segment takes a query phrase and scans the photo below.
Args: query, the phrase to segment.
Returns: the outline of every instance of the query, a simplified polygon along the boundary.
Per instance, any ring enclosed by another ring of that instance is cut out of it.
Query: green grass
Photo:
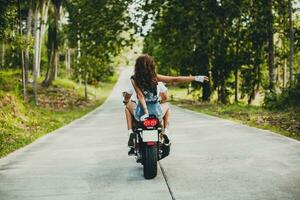
[[[256,106],[241,104],[243,103],[226,105],[215,103],[206,103],[197,101],[192,95],[186,95],[186,89],[174,88],[170,88],[169,92],[171,95],[171,102],[177,106],[198,112],[236,121],[243,124],[268,130],[299,140],[300,140],[300,108],[295,108],[283,111],[275,110],[268,110],[260,106]]]
[[[18,82],[20,74],[14,71],[2,72],[0,74],[0,158],[11,152],[32,142],[38,138],[86,114],[103,103],[110,93],[117,79],[117,76],[113,77],[109,82],[103,83],[96,87],[90,86],[88,88],[89,98],[88,102],[84,100],[84,87],[72,81],[64,79],[57,79],[52,86],[46,89],[39,87],[39,106],[35,106],[32,101],[24,102],[20,94],[20,83]],[[32,99],[32,89],[30,85],[29,89],[30,99]]]

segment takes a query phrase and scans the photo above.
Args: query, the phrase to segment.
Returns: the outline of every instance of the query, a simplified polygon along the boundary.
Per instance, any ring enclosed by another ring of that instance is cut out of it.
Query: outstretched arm
[[[157,74],[157,78],[159,82],[160,81],[166,83],[180,83],[196,81],[200,82],[209,81],[209,78],[206,76],[168,76]]]

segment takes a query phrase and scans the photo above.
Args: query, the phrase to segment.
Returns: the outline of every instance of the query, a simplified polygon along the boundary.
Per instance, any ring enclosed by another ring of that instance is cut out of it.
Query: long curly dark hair
[[[156,93],[157,80],[157,76],[155,63],[151,56],[148,55],[148,54],[144,54],[140,56],[139,56],[136,61],[135,68],[134,76],[133,77],[138,87],[143,91],[150,91]]]

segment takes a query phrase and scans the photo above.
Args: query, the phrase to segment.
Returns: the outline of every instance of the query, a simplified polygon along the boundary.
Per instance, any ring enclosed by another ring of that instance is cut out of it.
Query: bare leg
[[[170,121],[169,123],[170,115],[170,109],[168,109],[165,114],[163,120],[164,118],[164,128],[169,128],[169,125]]]
[[[168,146],[172,143],[170,143],[169,128],[169,124],[170,112],[170,108],[168,103],[165,103],[161,104],[161,105],[163,113],[164,128],[164,132],[162,136],[163,138],[163,143]]]
[[[133,112],[136,105],[135,103],[130,101],[131,102],[128,102],[125,109],[125,113],[127,124],[128,131],[129,130],[133,128],[132,120],[133,122]]]
[[[128,146],[130,148],[128,154],[129,155],[134,155],[134,135],[132,131],[133,125],[133,112],[135,108],[135,103],[130,101],[131,102],[128,102],[125,109],[125,113],[127,122],[128,131],[129,135]]]
[[[164,128],[168,128],[169,126],[170,110],[169,104],[167,103],[162,103],[161,106],[163,113]]]
[[[125,109],[125,113],[127,124],[127,126],[128,130],[132,129],[132,116],[128,108],[126,106]]]

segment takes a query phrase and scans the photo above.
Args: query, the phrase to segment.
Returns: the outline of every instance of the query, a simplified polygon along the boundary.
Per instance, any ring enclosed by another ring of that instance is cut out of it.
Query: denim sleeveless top
[[[152,103],[148,102],[146,102],[147,107],[149,114],[150,115],[154,115],[161,121],[163,117],[163,112],[161,106],[159,102]],[[135,109],[133,114],[136,121],[140,121],[141,116],[145,115],[144,114],[144,111],[139,101]]]
[[[159,102],[159,97],[158,95],[160,94],[157,94],[157,85],[152,88],[147,90],[146,90],[142,88],[139,89],[141,89],[145,99],[146,103],[154,103]],[[132,75],[131,79],[135,80],[133,76]]]
[[[148,111],[150,115],[154,115],[160,120],[162,120],[163,116],[162,108],[161,107],[159,101],[159,94],[157,94],[157,84],[156,86],[152,88],[149,90],[145,90],[141,89],[144,96],[144,97]],[[134,111],[134,118],[138,121],[140,121],[140,118],[143,114],[144,116],[144,111],[139,101]],[[134,78],[132,77],[130,78],[134,80]]]

